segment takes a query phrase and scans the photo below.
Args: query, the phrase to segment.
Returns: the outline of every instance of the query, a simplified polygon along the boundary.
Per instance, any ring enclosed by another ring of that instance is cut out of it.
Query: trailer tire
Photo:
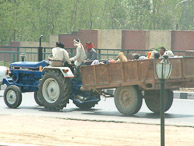
[[[144,95],[145,101],[145,102],[149,110],[155,113],[160,113],[160,91],[158,90],[154,91],[145,91],[145,97]],[[172,105],[173,101],[173,92],[171,90],[167,90],[166,89],[164,98],[165,100],[165,112],[169,110]]]
[[[38,93],[36,92],[38,91],[34,92],[34,98],[35,102],[40,106],[44,106],[43,105],[41,101],[41,98],[37,95]]]
[[[4,101],[6,105],[10,108],[16,108],[21,104],[22,100],[22,94],[20,88],[14,85],[11,85],[7,87],[6,88],[4,92]]]
[[[117,88],[114,94],[114,98],[115,104],[119,112],[127,116],[129,116],[137,113],[140,109],[142,105],[142,99],[141,92],[140,92],[138,87],[132,86],[127,86],[125,87],[121,87]]]
[[[58,111],[64,108],[69,101],[69,99],[71,91],[71,87],[70,78],[64,78],[61,72],[57,70],[50,70],[46,72],[45,73],[40,80],[39,88],[38,92],[38,96],[39,96],[43,105],[47,110],[52,111]]]

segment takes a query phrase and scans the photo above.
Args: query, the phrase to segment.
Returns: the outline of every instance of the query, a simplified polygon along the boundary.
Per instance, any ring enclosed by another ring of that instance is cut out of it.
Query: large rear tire
[[[142,99],[141,92],[140,92],[138,87],[132,86],[129,86],[125,87],[121,87],[117,88],[114,94],[114,98],[115,104],[119,112],[127,116],[135,114],[139,111],[142,105]]]
[[[17,108],[19,105],[20,107],[20,105],[22,101],[22,94],[20,88],[14,85],[11,85],[7,87],[4,92],[4,101],[6,105],[10,108]]]
[[[153,90],[149,91],[145,91],[145,95],[144,96],[147,107],[153,112],[156,113],[160,113],[160,91],[158,90]],[[173,101],[173,92],[170,90],[165,90],[164,102],[165,106],[165,112],[169,110],[172,105]]]
[[[47,72],[45,72],[45,73],[40,80],[39,88],[38,92],[38,96],[39,96],[44,107],[48,110],[53,111],[57,111],[63,109],[69,101],[69,99],[71,91],[71,87],[70,78],[64,78],[61,72],[56,70],[51,70]]]

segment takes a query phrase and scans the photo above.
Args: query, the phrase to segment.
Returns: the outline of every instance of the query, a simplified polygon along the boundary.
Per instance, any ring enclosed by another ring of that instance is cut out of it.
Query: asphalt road
[[[114,104],[114,100],[113,98],[109,98],[105,99],[106,98],[102,97],[101,100],[98,105],[95,106],[92,110],[88,111],[83,111],[78,108],[70,101],[66,108],[63,109],[63,111],[57,112],[53,112],[45,111],[43,107],[39,107],[35,102],[34,100],[33,93],[24,93],[23,95],[23,99],[22,103],[19,108],[15,109],[10,109],[4,104],[3,95],[3,90],[1,90],[0,93],[0,115],[4,114],[5,115],[28,115],[44,117],[51,117],[67,119],[92,120],[90,121],[100,121],[123,122],[135,123],[156,124],[160,124],[160,116],[151,112],[146,106],[144,102],[143,105],[141,109],[136,115],[128,117],[124,116],[118,112]],[[165,119],[166,125],[189,126],[194,126],[194,100],[184,99],[174,99],[173,105],[170,109],[165,115],[166,121]]]

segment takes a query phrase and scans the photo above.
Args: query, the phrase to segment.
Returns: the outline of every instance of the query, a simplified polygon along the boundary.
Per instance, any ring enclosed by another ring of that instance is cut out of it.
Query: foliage
[[[48,41],[50,35],[53,34],[68,33],[82,29],[130,29],[134,30],[136,29],[159,30],[171,30],[175,29],[184,30],[194,29],[194,0],[0,0],[0,44],[7,44],[12,41],[37,41],[41,33],[44,35],[44,41]]]

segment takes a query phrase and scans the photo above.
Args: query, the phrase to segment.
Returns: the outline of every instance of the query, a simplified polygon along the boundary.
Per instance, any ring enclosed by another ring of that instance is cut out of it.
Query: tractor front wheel
[[[34,91],[34,99],[36,103],[40,106],[44,106],[43,105],[40,98],[37,94],[37,90],[35,93]]]
[[[21,104],[22,100],[22,94],[20,88],[14,85],[12,85],[8,86],[5,90],[4,95],[4,101],[6,105],[10,108],[16,108]]]

